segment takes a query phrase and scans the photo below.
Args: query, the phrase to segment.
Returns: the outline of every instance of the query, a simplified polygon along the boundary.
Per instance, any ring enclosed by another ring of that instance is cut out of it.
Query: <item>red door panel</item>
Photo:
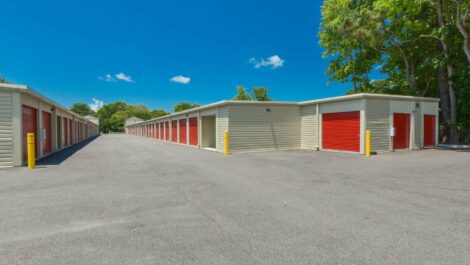
[[[164,124],[162,121],[160,124],[160,140],[164,140],[165,139],[164,136],[165,136],[164,133]]]
[[[393,115],[394,121],[395,135],[393,138],[393,147],[395,150],[404,149],[409,149],[410,141],[410,114],[394,113],[394,117]]]
[[[160,133],[159,124],[157,124],[159,123],[155,124],[155,137],[156,139],[160,139]]]
[[[177,142],[178,138],[177,140],[177,121],[175,120],[176,121],[172,121],[171,126],[172,124],[172,139],[171,137],[172,142]]]
[[[170,131],[169,128],[170,123],[169,122],[165,122],[165,140],[168,141],[170,140],[169,131]]]
[[[187,144],[187,121],[186,119],[183,119],[179,120],[179,125],[180,125],[179,130],[180,134],[179,132],[180,143],[185,144]]]
[[[360,114],[359,110],[354,112],[348,112],[332,113],[322,114],[322,127],[323,149],[360,152]]]
[[[22,106],[22,116],[23,138],[23,161],[27,161],[27,134],[30,133],[34,133],[36,146],[35,151],[36,157],[37,155],[37,114],[36,109],[25,106]]]
[[[51,142],[52,144],[51,137],[51,114],[43,111],[42,114],[42,127],[44,131],[44,137],[42,141],[43,141],[43,149],[42,147],[43,154],[47,154],[51,152]]]
[[[435,133],[436,119],[434,115],[424,115],[424,146],[435,146]]]
[[[190,128],[189,129],[189,134],[190,139],[189,140],[191,145],[197,146],[198,144],[198,118],[196,117],[192,118],[190,118],[189,123]]]

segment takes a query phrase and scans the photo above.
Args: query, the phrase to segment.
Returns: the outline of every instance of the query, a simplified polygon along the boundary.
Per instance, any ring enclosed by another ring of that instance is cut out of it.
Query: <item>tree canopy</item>
[[[149,111],[147,107],[142,105],[135,105],[127,104],[121,101],[112,103],[103,105],[97,112],[93,112],[87,104],[81,103],[77,103],[73,104],[71,110],[82,116],[89,115],[95,116],[99,118],[100,124],[100,130],[105,133],[112,132],[124,132],[124,124],[127,119],[134,116],[144,120],[152,119],[169,114],[165,110],[161,109],[156,109]]]
[[[235,100],[243,100],[248,101],[252,100],[257,101],[271,101],[271,100],[268,95],[268,89],[263,87],[254,87],[251,91],[251,96],[247,91],[245,87],[243,86],[237,86],[237,94],[232,98]]]
[[[90,115],[95,116],[97,116],[96,112],[95,112],[90,108],[88,104],[82,103],[74,103],[71,108],[71,112],[72,111],[82,116]]]
[[[348,93],[368,92],[441,97],[442,121],[447,124],[461,123],[470,120],[470,58],[468,37],[470,0],[324,0],[322,8],[322,20],[319,36],[321,45],[325,48],[323,56],[330,61],[326,72],[330,75],[330,81],[353,83],[353,89]],[[380,80],[374,80],[378,75]]]
[[[0,83],[12,83],[6,79],[1,75],[0,76]]]
[[[186,110],[187,110],[201,106],[198,104],[194,104],[187,102],[181,102],[177,104],[173,107],[174,112],[180,112]]]

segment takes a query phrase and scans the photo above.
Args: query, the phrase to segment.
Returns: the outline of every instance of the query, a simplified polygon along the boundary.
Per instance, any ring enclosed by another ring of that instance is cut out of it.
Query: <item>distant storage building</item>
[[[39,159],[99,134],[99,127],[96,119],[91,121],[79,115],[43,96],[26,86],[20,85],[2,83],[0,86],[0,167],[19,166],[27,162],[27,154],[26,137],[28,133],[35,133],[36,142],[36,157]]]
[[[366,129],[371,131],[371,150],[379,153],[397,150],[416,149],[436,145],[438,126],[438,99],[431,98],[375,94],[357,94],[303,102],[266,102],[244,101],[223,101],[126,126],[126,133],[181,144],[224,152],[224,132],[228,131],[230,153],[257,151],[286,150],[298,149],[343,151],[364,154]]]

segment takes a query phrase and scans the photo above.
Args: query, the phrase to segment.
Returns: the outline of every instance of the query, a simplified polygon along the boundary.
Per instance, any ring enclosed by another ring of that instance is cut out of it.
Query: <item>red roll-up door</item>
[[[409,149],[410,141],[410,114],[394,113],[394,121],[395,135],[393,138],[393,147],[395,150],[404,149]]]
[[[198,118],[196,117],[192,118],[190,118],[189,123],[189,137],[190,145],[197,146],[198,144]]]
[[[186,119],[182,119],[180,120],[179,121],[179,142],[182,144],[187,144],[187,121]]]
[[[169,122],[165,122],[165,140],[168,141],[170,140],[169,131],[169,127],[170,123]]]
[[[176,120],[171,122],[172,128],[172,139],[171,137],[172,142],[177,142],[178,138],[177,140],[177,133],[178,135],[177,128],[177,124],[178,124]]]
[[[322,141],[323,149],[346,151],[359,152],[360,150],[360,114],[359,110],[354,112],[326,113],[322,115]]]
[[[36,109],[25,106],[22,106],[22,116],[23,138],[23,161],[27,161],[27,134],[30,133],[34,133],[35,137],[35,143],[38,143],[37,142],[37,118]],[[36,144],[35,153],[37,157],[37,144]]]
[[[159,125],[160,124],[156,123],[154,129],[155,127],[154,131],[155,129],[155,139],[159,139],[159,133],[160,135],[159,130]]]
[[[434,115],[424,115],[424,146],[435,146],[435,129],[436,123],[435,119],[436,119]]]
[[[44,138],[42,139],[43,143],[43,149],[42,147],[43,154],[49,154],[51,151],[51,145],[52,141],[51,140],[51,114],[43,111],[42,114],[42,128],[44,131]]]
[[[162,122],[158,125],[160,125],[160,138],[158,139],[163,140],[164,140],[164,123]]]
[[[68,146],[68,123],[67,118],[64,117],[63,120],[64,133],[63,134],[63,147]]]

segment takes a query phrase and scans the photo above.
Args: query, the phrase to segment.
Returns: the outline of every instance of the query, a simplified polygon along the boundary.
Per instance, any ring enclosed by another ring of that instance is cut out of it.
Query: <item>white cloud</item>
[[[271,67],[273,69],[283,67],[284,63],[284,60],[282,59],[277,55],[274,55],[266,59],[257,60],[256,58],[251,58],[249,59],[249,63],[253,64],[255,68],[267,67]]]
[[[180,75],[176,76],[175,76],[170,79],[171,82],[186,84],[188,84],[191,80],[191,78],[189,77],[187,77]]]
[[[120,72],[122,73],[115,74],[115,76],[118,80],[122,80],[123,81],[132,83],[134,82],[131,77],[131,76],[124,74],[126,73]]]
[[[105,76],[99,76],[98,79],[101,80],[108,82],[116,82],[116,78],[115,80],[110,74],[106,74]]]
[[[104,103],[104,102],[95,98],[92,98],[93,103],[91,104],[89,104],[90,109],[91,109],[96,112],[97,111],[102,107],[103,107]]]

